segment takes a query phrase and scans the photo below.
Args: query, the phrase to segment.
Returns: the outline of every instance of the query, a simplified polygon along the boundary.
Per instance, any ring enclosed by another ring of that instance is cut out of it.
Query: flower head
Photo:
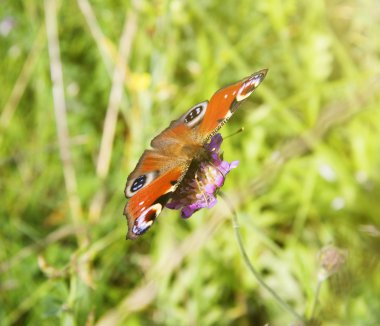
[[[170,201],[166,206],[171,209],[181,209],[181,218],[188,218],[194,213],[202,208],[206,207],[210,208],[214,206],[217,202],[216,196],[218,191],[223,185],[227,174],[238,165],[238,160],[231,163],[224,161],[220,152],[220,147],[223,140],[221,134],[217,134],[212,137],[209,143],[204,146],[205,154],[201,159],[193,161],[180,185],[174,193]]]
[[[348,257],[348,252],[333,246],[327,246],[322,248],[318,255],[320,263],[320,269],[318,277],[322,281],[326,279],[332,275],[340,271],[346,262]]]

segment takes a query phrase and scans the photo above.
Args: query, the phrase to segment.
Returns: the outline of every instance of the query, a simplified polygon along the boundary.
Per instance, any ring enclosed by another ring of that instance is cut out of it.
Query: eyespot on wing
[[[154,205],[153,205],[145,210],[135,221],[133,225],[128,231],[127,238],[132,240],[135,239],[145,233],[153,224],[158,215],[161,213],[162,209],[162,205],[158,203]]]
[[[133,196],[141,189],[145,187],[150,184],[153,180],[157,178],[158,174],[157,170],[143,174],[139,175],[139,176],[127,181],[127,183],[125,189],[125,194],[127,198],[131,198]]]
[[[236,102],[240,102],[244,100],[250,96],[253,92],[261,83],[264,79],[267,73],[268,69],[264,69],[257,72],[255,73],[249,77],[244,81],[242,86],[241,86],[237,92],[236,97]]]
[[[192,107],[183,115],[181,119],[186,126],[190,128],[192,128],[199,124],[202,120],[205,114],[207,109],[208,101],[204,101]]]

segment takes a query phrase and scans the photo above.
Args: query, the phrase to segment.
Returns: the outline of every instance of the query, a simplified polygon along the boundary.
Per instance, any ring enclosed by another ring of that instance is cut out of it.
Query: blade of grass
[[[131,10],[126,16],[123,32],[120,38],[117,59],[112,78],[112,86],[110,94],[109,101],[104,122],[102,137],[96,166],[96,172],[100,180],[104,180],[108,174],[110,165],[117,120],[120,105],[122,101],[124,82],[127,71],[127,63],[130,55],[133,42],[137,27],[137,16],[135,10]],[[94,196],[89,209],[89,219],[92,221],[97,221],[101,213],[104,202],[105,195],[103,189],[100,189]]]
[[[88,0],[77,0],[78,5],[83,15],[90,30],[92,36],[96,43],[105,66],[110,78],[112,77],[112,73],[114,66],[113,58],[115,57],[114,53],[116,53],[116,49],[114,48],[113,44],[104,34],[102,30],[99,25],[92,7]]]
[[[71,218],[74,226],[79,227],[83,220],[81,204],[77,189],[77,181],[71,152],[68,126],[67,119],[67,110],[64,91],[64,85],[62,69],[62,65],[60,57],[60,49],[57,26],[57,17],[58,5],[57,0],[44,0],[47,39],[50,62],[50,69],[52,85],[52,92],[58,139],[61,159],[63,167],[63,171],[65,186],[69,204]],[[80,247],[87,242],[85,234],[81,233],[76,233],[77,240]]]
[[[137,27],[137,17],[135,11],[131,10],[127,15],[119,45],[119,53],[112,77],[112,86],[110,94],[109,101],[106,113],[101,141],[100,149],[97,161],[97,174],[102,180],[108,175],[115,134],[116,125],[119,108],[122,99],[123,93],[124,82],[127,69],[127,64],[130,54],[134,37]]]
[[[21,99],[30,80],[35,67],[38,60],[41,56],[41,52],[45,44],[45,37],[44,26],[41,26],[39,29],[31,50],[23,66],[15,84],[12,90],[11,94],[2,111],[0,117],[0,128],[3,130],[7,128],[10,123],[13,116]]]

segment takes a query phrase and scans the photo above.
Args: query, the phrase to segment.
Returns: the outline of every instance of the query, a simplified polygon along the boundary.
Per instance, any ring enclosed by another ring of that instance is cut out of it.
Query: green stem
[[[311,314],[310,319],[313,319],[315,315],[317,305],[320,292],[321,286],[321,285],[323,281],[319,280],[318,280],[315,292],[314,302],[313,303],[312,310]]]
[[[268,291],[274,298],[278,302],[280,306],[296,318],[306,324],[306,320],[289,306],[273,289],[264,282],[259,273],[252,264],[249,259],[244,247],[240,231],[239,232],[240,227],[238,221],[238,217],[236,212],[233,206],[225,195],[224,193],[220,192],[221,197],[222,197],[227,205],[230,209],[232,213],[233,219],[233,225],[235,233],[241,253],[243,257],[244,261],[248,268],[256,279],[258,283]]]

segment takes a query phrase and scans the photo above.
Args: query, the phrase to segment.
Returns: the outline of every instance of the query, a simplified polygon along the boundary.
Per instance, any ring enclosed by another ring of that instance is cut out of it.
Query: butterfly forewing
[[[248,98],[264,79],[268,69],[264,69],[255,73],[248,77],[236,83],[223,88],[215,93],[210,100],[204,118],[199,127],[199,133],[206,142],[229,118],[230,118],[242,101]]]

